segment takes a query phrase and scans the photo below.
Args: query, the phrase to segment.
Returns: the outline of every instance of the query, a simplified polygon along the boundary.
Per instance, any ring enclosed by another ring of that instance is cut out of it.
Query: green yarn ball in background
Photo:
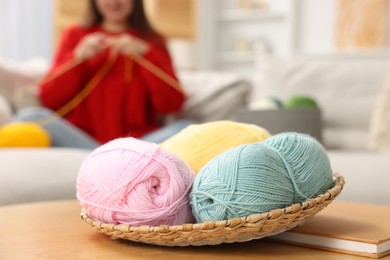
[[[285,133],[271,137],[265,141],[252,144],[242,145],[231,149],[215,157],[202,168],[195,179],[190,196],[190,201],[193,213],[198,222],[221,220],[253,214],[266,212],[273,209],[286,207],[292,204],[302,202],[309,198],[317,196],[333,186],[332,173],[329,161],[325,151],[315,139],[305,135],[296,133]]]
[[[317,103],[315,99],[309,96],[303,95],[295,95],[286,100],[284,106],[286,108],[297,108],[301,107],[312,108],[316,108],[318,107]]]

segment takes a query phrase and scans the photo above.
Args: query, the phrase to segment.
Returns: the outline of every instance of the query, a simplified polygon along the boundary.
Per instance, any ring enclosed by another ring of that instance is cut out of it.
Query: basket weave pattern
[[[202,223],[178,225],[144,226],[133,227],[128,225],[120,224],[107,224],[91,219],[82,210],[81,217],[85,222],[99,231],[112,237],[133,241],[164,246],[191,246],[214,245],[224,243],[242,242],[261,238],[283,232],[293,228],[301,224],[313,216],[327,206],[338,196],[342,189],[345,182],[342,176],[334,174],[334,187],[320,195],[304,202],[291,205],[285,208],[272,210],[265,213],[251,215],[243,217],[238,217],[220,221],[207,221]]]

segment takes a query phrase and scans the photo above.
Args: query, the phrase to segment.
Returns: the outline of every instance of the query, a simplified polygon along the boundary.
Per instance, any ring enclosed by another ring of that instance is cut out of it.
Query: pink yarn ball
[[[105,223],[124,224],[135,226],[146,225],[152,226],[165,225],[176,225],[193,222],[194,220],[189,203],[189,194],[194,178],[194,174],[183,160],[173,154],[158,147],[157,145],[132,138],[120,138],[101,146],[88,155],[80,168],[77,180],[77,198],[88,216]]]

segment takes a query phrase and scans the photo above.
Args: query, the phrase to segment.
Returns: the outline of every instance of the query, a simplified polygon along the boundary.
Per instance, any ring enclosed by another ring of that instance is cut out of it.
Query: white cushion
[[[29,84],[33,84],[39,79],[47,72],[49,65],[48,61],[44,59],[40,58],[34,58],[24,61],[20,61],[8,60],[0,59],[0,95],[3,95],[10,103],[12,107],[21,106],[25,106],[22,104],[16,104],[16,99],[18,94],[16,91],[18,88]]]
[[[0,126],[7,123],[11,121],[12,115],[12,110],[9,102],[1,95],[0,96]]]
[[[239,74],[225,72],[203,71],[180,71],[178,74],[180,80],[184,88],[188,95],[188,99],[184,105],[182,112],[177,116],[180,118],[184,118],[196,120],[201,122],[205,122],[217,120],[223,120],[232,119],[235,111],[239,108],[247,104],[249,95],[252,85]]]
[[[379,94],[377,102],[375,105],[369,132],[368,145],[370,149],[384,151],[390,151],[390,70],[388,77]]]

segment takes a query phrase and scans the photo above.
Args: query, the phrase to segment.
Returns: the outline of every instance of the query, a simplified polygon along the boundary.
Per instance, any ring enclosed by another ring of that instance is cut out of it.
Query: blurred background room
[[[387,0],[167,0],[144,0],[148,17],[155,28],[165,36],[180,80],[189,95],[182,112],[176,117],[193,119],[200,122],[229,119],[261,125],[273,134],[283,131],[301,131],[315,136],[327,148],[334,169],[346,177],[348,184],[342,198],[356,201],[389,204],[390,193],[385,184],[389,182],[390,118],[390,81],[387,81],[390,62],[390,6]],[[44,75],[50,64],[60,36],[65,27],[80,21],[88,0],[0,0],[0,84],[12,86],[36,80]],[[73,197],[74,188],[64,187],[60,197]],[[6,114],[28,105],[24,101],[13,104]],[[74,160],[72,169],[65,168],[60,170],[76,171],[79,161]],[[62,156],[57,160],[67,160]],[[26,199],[20,194],[20,200]],[[17,195],[12,201],[18,201]],[[7,153],[18,153],[14,150]]]
[[[388,1],[384,0],[365,1],[340,0],[320,1],[298,0],[216,0],[212,1],[200,0],[145,0],[145,5],[150,19],[155,27],[168,37],[177,66],[184,68],[246,71],[251,68],[256,59],[256,52],[266,51],[274,54],[313,53],[319,54],[352,51],[363,52],[388,48],[389,12]],[[79,22],[88,1],[64,0],[33,0],[29,1],[17,0],[0,0],[0,54],[3,59],[24,60],[39,57],[50,60],[59,36],[65,27],[73,23]]]

